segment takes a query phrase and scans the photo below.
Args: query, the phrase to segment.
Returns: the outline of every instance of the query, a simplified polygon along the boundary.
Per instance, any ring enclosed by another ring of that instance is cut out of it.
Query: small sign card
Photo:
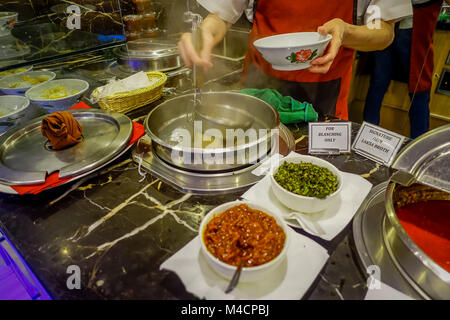
[[[351,151],[351,122],[309,122],[309,154],[338,154]]]
[[[365,122],[363,122],[354,142],[352,148],[355,152],[374,161],[389,167],[391,165],[405,138],[404,136],[398,134],[375,125]]]

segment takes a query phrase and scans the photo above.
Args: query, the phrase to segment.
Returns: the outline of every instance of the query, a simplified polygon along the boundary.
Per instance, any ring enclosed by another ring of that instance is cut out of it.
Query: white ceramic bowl
[[[42,76],[45,76],[49,79],[37,85],[44,84],[45,82],[53,80],[56,76],[55,72],[41,70],[43,71],[28,71],[23,73],[10,75],[0,79],[0,90],[4,93],[8,95],[24,95],[25,92],[32,87],[36,86],[36,85],[32,86],[28,83],[22,80],[24,76],[29,76],[35,78]],[[22,82],[22,84],[15,88],[11,88],[10,86],[18,82]]]
[[[297,212],[310,213],[318,212],[332,206],[339,201],[340,193],[341,192],[343,183],[342,176],[339,170],[329,162],[316,157],[303,155],[296,155],[280,161],[278,165],[273,171],[271,175],[271,183],[272,191],[279,201],[287,207]],[[329,170],[338,178],[338,187],[336,191],[324,198],[308,197],[299,195],[291,192],[285,189],[277,183],[274,177],[278,170],[278,169],[284,162],[295,163],[311,163],[318,166],[327,168]]]
[[[14,12],[0,12],[0,37],[6,36],[10,35],[10,31],[17,20],[18,18],[18,13]]]
[[[31,66],[28,66],[16,68],[11,70],[1,71],[0,74],[0,79],[1,79],[8,76],[13,75],[23,74],[24,73],[32,70],[33,68],[32,64]],[[5,63],[7,62],[1,63],[0,62],[0,67],[2,67],[17,63],[20,63],[24,61],[10,61],[10,63]]]
[[[25,117],[27,109],[30,105],[30,101],[26,97],[15,95],[8,95],[4,96],[0,96],[0,134],[1,134],[8,130],[13,126],[17,124],[21,119]]]
[[[299,32],[297,33],[289,33],[266,37],[254,41],[254,45],[264,58],[266,60],[270,63],[274,69],[284,71],[299,70],[309,68],[313,59],[322,56],[328,44],[332,40],[332,35],[322,36],[316,32]]]
[[[46,107],[47,110],[51,112],[65,110],[77,103],[79,98],[87,91],[89,87],[89,83],[83,80],[75,79],[61,79],[57,80],[54,80],[35,86],[31,88],[25,92],[25,96],[30,99],[30,101],[36,104]],[[48,99],[44,98],[45,90],[50,89],[57,86],[63,86],[67,91],[70,94],[67,97],[56,99]],[[70,93],[74,91],[78,92],[74,94],[71,94]]]
[[[200,226],[199,233],[201,241],[201,250],[209,265],[220,275],[229,280],[233,277],[237,267],[225,263],[214,256],[208,251],[203,240],[203,233],[208,222],[216,215],[222,213],[228,209],[241,204],[247,204],[250,208],[261,211],[273,217],[285,233],[286,237],[284,247],[278,256],[266,263],[255,267],[246,267],[242,268],[241,275],[239,281],[242,282],[250,282],[263,279],[264,276],[268,275],[271,271],[275,270],[286,257],[286,256],[290,241],[290,232],[289,228],[281,217],[259,205],[254,203],[243,201],[233,201],[221,205],[211,210],[204,218]]]

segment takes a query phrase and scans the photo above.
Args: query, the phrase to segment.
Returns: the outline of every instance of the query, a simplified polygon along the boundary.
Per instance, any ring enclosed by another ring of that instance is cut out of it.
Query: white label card
[[[365,122],[363,122],[354,142],[352,148],[355,152],[365,157],[389,167],[391,165],[405,138],[404,136],[398,134],[375,125]]]
[[[309,122],[309,154],[339,154],[343,152],[351,152],[351,122]]]

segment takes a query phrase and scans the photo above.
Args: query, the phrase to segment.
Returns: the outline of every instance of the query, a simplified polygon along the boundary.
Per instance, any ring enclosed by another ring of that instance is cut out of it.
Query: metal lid
[[[424,134],[407,145],[398,155],[391,167],[399,171],[390,179],[403,185],[408,186],[416,182],[450,193],[450,124],[439,127]]]
[[[0,181],[12,185],[35,184],[44,182],[47,175],[59,171],[59,178],[76,176],[88,171],[92,170],[108,161],[126,147],[131,136],[133,127],[132,122],[126,115],[100,110],[88,110],[74,110],[70,111],[83,128],[82,132],[83,140],[77,145],[57,151],[52,150],[46,138],[41,134],[40,127],[42,119],[46,116],[34,119],[8,132],[0,138]]]
[[[145,38],[127,42],[127,46],[122,46],[117,52],[120,56],[137,57],[141,57],[152,58],[156,59],[168,56],[175,55],[179,55],[179,51],[176,42],[168,40],[152,39]]]

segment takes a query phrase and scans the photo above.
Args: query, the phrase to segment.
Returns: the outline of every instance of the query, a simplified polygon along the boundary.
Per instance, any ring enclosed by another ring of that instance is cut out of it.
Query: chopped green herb
[[[274,177],[278,184],[288,191],[302,196],[323,198],[335,192],[337,189],[339,183],[337,177],[329,170],[323,167],[318,166],[311,163],[294,163],[284,162],[279,168]]]

